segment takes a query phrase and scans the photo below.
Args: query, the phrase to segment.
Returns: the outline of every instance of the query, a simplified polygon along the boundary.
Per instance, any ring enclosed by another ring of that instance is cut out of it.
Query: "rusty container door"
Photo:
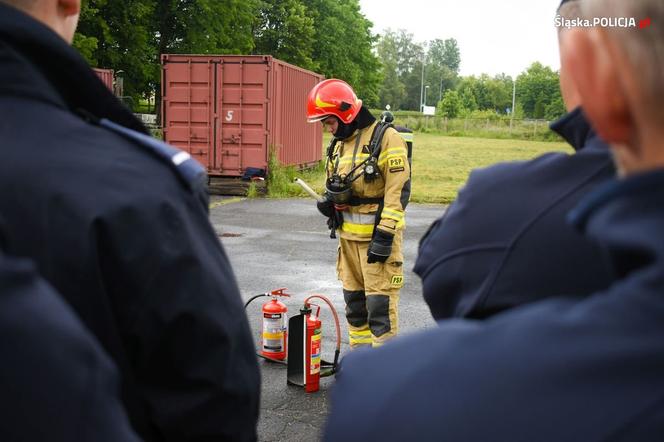
[[[320,124],[306,123],[306,100],[309,90],[324,77],[266,56],[215,55],[162,55],[162,126],[165,141],[187,151],[207,168],[210,175],[234,177],[241,176],[248,167],[267,169],[270,150],[275,149],[282,164],[304,167],[315,163],[322,158],[322,129]]]
[[[269,65],[267,57],[257,56],[222,56],[217,66],[217,80],[218,84],[217,105],[220,111],[216,129],[217,134],[215,163],[211,171],[214,175],[232,176],[241,176],[248,167],[267,169],[268,101],[268,79]]]
[[[300,68],[273,58],[271,73],[270,104],[270,126],[268,143],[271,149],[277,149],[279,162],[284,165],[291,165],[301,168],[312,166],[322,159],[322,124],[307,123],[306,110],[306,104],[309,91],[319,82],[323,80],[323,76]]]
[[[94,71],[101,80],[107,87],[111,91],[113,91],[114,75],[114,71],[111,69],[92,68]]]
[[[209,170],[214,164],[213,142],[214,138],[214,126],[216,115],[213,98],[215,90],[215,63],[208,57],[199,57],[162,55],[162,120],[163,136],[165,141],[187,152]]]

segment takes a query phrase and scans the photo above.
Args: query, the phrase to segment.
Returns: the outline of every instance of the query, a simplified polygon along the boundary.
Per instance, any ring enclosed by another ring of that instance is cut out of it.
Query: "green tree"
[[[388,29],[380,38],[377,44],[377,52],[383,65],[382,72],[384,77],[380,91],[381,105],[390,104],[396,109],[419,110],[420,104],[422,62],[425,55],[424,48],[413,41],[413,35],[403,30],[393,31]],[[399,104],[388,103],[381,97],[399,97]]]
[[[133,96],[135,100],[150,93],[157,83],[159,69],[155,62],[156,58],[151,36],[150,21],[153,11],[152,1],[144,0],[127,0],[123,2],[117,2],[105,0],[89,0],[83,6],[77,34],[75,36],[75,45],[94,67],[108,68],[124,72],[125,82],[125,95]]]
[[[498,74],[488,81],[489,99],[491,103],[491,109],[495,110],[498,113],[505,114],[507,109],[512,108],[512,98],[513,82],[511,77],[504,74]]]
[[[254,28],[258,6],[257,0],[150,0],[153,7],[153,13],[150,18],[152,34],[159,53],[241,54],[250,52],[254,45],[252,32]]]
[[[397,47],[398,61],[399,59],[397,70],[398,75],[403,78],[407,73],[415,72],[419,73],[421,70],[421,65],[425,52],[422,45],[414,42],[414,35],[402,29],[395,33]]]
[[[302,0],[314,21],[314,27],[316,31],[314,49],[312,57],[319,67],[318,71],[328,77],[340,78],[348,82],[368,106],[377,106],[379,102],[379,89],[381,82],[381,64],[372,47],[378,38],[372,33],[372,23],[363,16],[360,10],[359,0]]]
[[[382,64],[382,83],[379,92],[380,108],[389,104],[393,109],[397,110],[402,108],[406,93],[405,87],[400,78],[398,72],[399,62],[397,38],[395,32],[388,31],[380,37],[376,46],[376,50],[379,58]]]
[[[472,112],[479,109],[473,93],[470,89],[465,88],[460,90],[460,96],[464,110],[468,112]]]
[[[254,31],[255,48],[253,53],[262,54],[268,54],[301,67],[308,69],[316,70],[318,66],[312,59],[315,37],[314,20],[308,13],[307,8],[298,0],[263,0],[260,4],[259,24]]]
[[[551,103],[545,107],[544,118],[548,120],[548,121],[552,121],[557,119],[563,116],[566,112],[566,108],[561,95],[556,96]]]
[[[458,74],[461,60],[460,53],[456,39],[448,39],[446,40],[436,39],[428,43],[427,59],[427,63],[425,67],[425,85],[429,85],[431,93],[435,96],[437,101],[441,99],[444,91],[454,88],[458,80]]]
[[[444,96],[437,109],[437,113],[442,116],[449,118],[455,118],[461,114],[464,110],[462,100],[459,94],[456,90],[449,90],[445,92]]]
[[[511,77],[504,74],[500,74],[493,77],[483,74],[478,77],[472,76],[463,77],[458,82],[456,89],[459,93],[464,104],[464,108],[469,111],[479,110],[482,111],[492,111],[501,114],[506,113],[506,110],[512,107],[512,94],[513,82]]]
[[[89,0],[83,3],[80,23],[75,39],[75,45],[92,65],[123,72],[125,95],[132,96],[137,104],[139,98],[149,96],[156,92],[158,97],[160,90],[160,55],[164,53],[206,53],[213,54],[236,53],[249,53],[253,47],[252,31],[257,9],[257,0],[125,0],[121,2],[106,0]]]
[[[524,72],[518,76],[516,88],[517,96],[517,102],[521,103],[527,118],[544,118],[546,112],[546,108],[560,96],[559,83],[559,77],[558,73],[536,61]]]
[[[98,47],[98,38],[94,36],[88,36],[81,34],[79,25],[79,32],[76,32],[74,38],[73,45],[81,54],[86,60],[90,66],[97,67],[98,64],[95,53]],[[105,20],[99,14],[99,10],[88,2],[81,3],[80,22],[84,23],[97,22],[96,26],[101,27],[105,26]]]

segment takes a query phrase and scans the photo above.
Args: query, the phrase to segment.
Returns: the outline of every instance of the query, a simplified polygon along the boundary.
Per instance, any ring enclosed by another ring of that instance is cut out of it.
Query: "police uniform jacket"
[[[360,176],[352,184],[353,205],[343,213],[343,223],[339,233],[341,237],[350,240],[367,241],[371,239],[376,221],[376,214],[380,209],[380,217],[377,224],[378,228],[394,235],[405,226],[405,211],[410,195],[410,168],[406,143],[399,133],[393,128],[388,128],[381,141],[381,148],[377,163],[380,175],[371,181],[367,181],[362,174],[365,168],[361,166],[351,176]],[[371,156],[370,147],[372,135],[378,123],[376,122],[365,128],[356,130],[351,136],[337,143],[328,164],[329,172],[337,171],[340,176],[348,176],[354,168]]]
[[[350,442],[371,440],[390,441],[657,441],[664,435],[664,250],[664,170],[609,183],[587,197],[573,217],[589,237],[606,247],[619,278],[609,289],[581,298],[553,298],[499,314],[485,321],[449,320],[434,329],[397,340],[371,352],[357,352],[346,356],[332,396],[331,412],[325,431],[325,440]]]
[[[414,270],[422,279],[424,297],[435,319],[454,317],[484,318],[502,310],[555,295],[581,296],[608,286],[613,278],[601,250],[591,239],[583,237],[563,221],[566,214],[587,192],[614,175],[614,167],[607,147],[591,129],[580,108],[551,125],[553,129],[566,139],[576,150],[576,154],[549,153],[530,161],[505,163],[473,171],[467,183],[442,218],[434,223],[422,241]]]
[[[259,401],[259,374],[251,334],[231,266],[201,202],[200,184],[190,172],[194,167],[186,154],[164,157],[164,145],[155,146],[138,120],[114,98],[77,53],[48,28],[11,8],[0,5],[0,153],[0,212],[4,214],[10,254],[33,258],[41,275],[61,293],[119,366],[123,379],[123,399],[133,425],[145,440],[255,440]]]
[[[98,343],[84,327],[72,311],[52,289],[36,275],[34,268],[28,261],[13,259],[0,255],[0,354],[4,355],[0,369],[0,441],[51,441],[56,442],[91,441],[138,441],[119,398],[119,378],[114,365]]]

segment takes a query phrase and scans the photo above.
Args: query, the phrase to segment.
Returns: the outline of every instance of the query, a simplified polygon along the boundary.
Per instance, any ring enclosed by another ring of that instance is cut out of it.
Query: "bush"
[[[247,190],[246,196],[249,198],[255,198],[259,196],[258,188],[256,183],[252,181],[252,182],[249,183]]]
[[[295,178],[299,177],[306,181],[315,191],[322,195],[325,177],[325,160],[321,161],[312,168],[303,171],[299,171],[293,166],[284,166],[280,164],[276,150],[273,147],[270,151],[268,165],[267,190],[267,196],[272,198],[295,197],[310,197],[299,185],[294,182]]]
[[[479,119],[493,121],[497,121],[504,120],[505,116],[499,114],[493,110],[473,110],[475,111],[467,112],[461,116],[464,118]]]

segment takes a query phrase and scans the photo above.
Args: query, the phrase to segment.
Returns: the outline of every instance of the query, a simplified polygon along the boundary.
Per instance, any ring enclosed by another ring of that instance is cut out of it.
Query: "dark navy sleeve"
[[[170,441],[255,440],[259,408],[260,376],[252,336],[232,269],[197,191],[200,187],[187,185],[198,177],[179,174],[177,153],[170,163],[132,139],[80,119],[77,115],[53,111],[50,107],[33,105],[10,122],[23,128],[26,115],[51,121],[50,131],[12,130],[22,137],[10,144],[12,156],[0,165],[2,181],[17,192],[5,192],[0,204],[7,212],[9,251],[33,258],[44,278],[59,290],[118,365],[123,375],[123,399],[134,428],[148,439]],[[24,146],[32,146],[36,152],[26,156]],[[25,205],[11,195],[32,201]],[[27,180],[38,174],[40,180]]]
[[[169,435],[169,440],[255,440],[259,406],[260,378],[254,346],[241,298],[231,266],[218,238],[198,200],[190,194],[173,196],[168,192],[189,192],[183,188],[165,184],[159,192],[140,192],[130,199],[121,197],[109,205],[110,209],[98,223],[96,232],[101,269],[112,299],[123,312],[120,329],[144,397],[150,409],[151,419],[163,434]],[[129,305],[133,306],[133,311],[126,310]]]
[[[423,295],[435,319],[458,317],[484,319],[504,310],[560,295],[582,297],[595,291],[605,289],[611,284],[613,277],[602,250],[596,242],[582,236],[564,221],[566,214],[586,194],[613,175],[612,161],[605,150],[587,148],[574,155],[549,153],[525,162],[502,163],[473,171],[457,199],[448,209],[444,217],[433,226],[421,244],[414,271],[422,278]]]
[[[11,260],[0,256],[0,354],[4,355],[0,368],[0,441],[32,441],[45,440],[57,442],[82,441],[137,441],[118,396],[119,383],[115,367],[96,341],[54,291],[37,277],[28,261]]]
[[[346,357],[331,396],[330,412],[322,440],[331,442],[394,441],[540,441],[659,440],[661,435],[661,369],[664,359],[661,355],[661,336],[655,331],[661,316],[651,313],[657,297],[646,306],[615,302],[615,293],[602,293],[582,304],[563,299],[545,301],[497,315],[486,321],[446,320],[434,329],[400,338],[376,350],[354,352]]]
[[[493,196],[491,188],[502,185],[499,179],[500,175],[506,175],[501,171],[514,166],[510,164],[472,171],[466,185],[460,190],[457,198],[448,208],[442,217],[435,222],[421,241],[414,269],[422,281],[424,298],[435,320],[466,315],[478,302],[483,285],[490,276],[497,262],[508,246],[508,241],[514,224],[502,222],[497,215],[500,211],[492,204],[499,197]]]

